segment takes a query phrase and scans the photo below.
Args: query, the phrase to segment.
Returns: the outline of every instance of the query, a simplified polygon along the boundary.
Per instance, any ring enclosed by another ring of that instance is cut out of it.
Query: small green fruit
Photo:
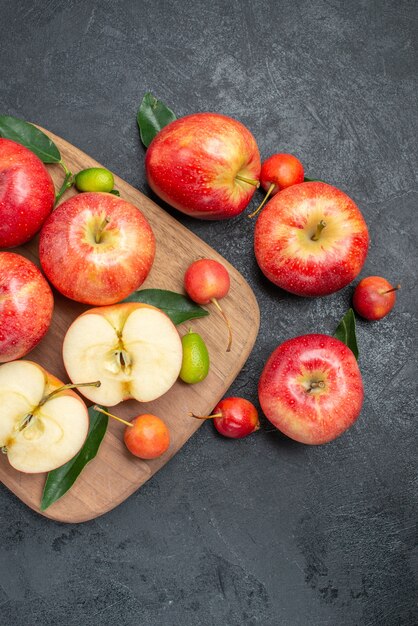
[[[102,168],[97,168],[93,167],[80,171],[75,178],[75,185],[78,190],[82,192],[110,192],[113,190],[114,182],[113,174],[109,170]]]
[[[182,337],[183,356],[182,365],[179,376],[185,383],[194,384],[200,382],[205,379],[209,371],[210,360],[207,348],[202,338],[199,334],[195,333],[190,330],[187,334]]]

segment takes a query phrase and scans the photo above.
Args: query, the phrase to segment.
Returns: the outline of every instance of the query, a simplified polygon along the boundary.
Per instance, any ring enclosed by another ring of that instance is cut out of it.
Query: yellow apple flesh
[[[0,448],[7,454],[10,464],[17,470],[28,473],[48,472],[64,464],[77,454],[83,445],[88,433],[89,423],[88,411],[84,402],[77,394],[67,389],[47,397],[64,384],[37,364],[30,361],[20,360],[0,365]]]
[[[138,303],[123,303],[110,306],[91,309],[80,316],[73,322],[66,334],[63,345],[63,360],[70,379],[77,382],[99,380],[101,384],[99,388],[87,387],[80,390],[86,397],[95,403],[107,406],[113,406],[124,400],[133,398],[141,402],[151,401],[159,397],[169,390],[179,376],[182,360],[182,345],[177,329],[165,313],[155,307]]]

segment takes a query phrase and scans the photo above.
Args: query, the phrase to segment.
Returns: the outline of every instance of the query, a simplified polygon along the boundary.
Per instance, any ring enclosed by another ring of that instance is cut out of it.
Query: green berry
[[[205,343],[200,335],[191,331],[182,337],[183,356],[182,365],[179,376],[185,383],[194,384],[200,382],[205,379],[209,371],[210,360],[208,351]]]
[[[108,169],[92,167],[81,171],[75,176],[75,185],[78,190],[82,192],[109,192],[113,191],[114,181],[113,175]]]

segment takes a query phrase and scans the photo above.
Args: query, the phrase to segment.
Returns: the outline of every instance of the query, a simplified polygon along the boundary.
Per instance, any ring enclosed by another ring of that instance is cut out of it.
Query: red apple
[[[196,113],[171,122],[158,133],[151,143],[146,153],[145,165],[148,183],[154,192],[166,202],[187,215],[209,220],[224,219],[236,216],[246,208],[259,184],[258,180],[261,166],[259,153],[255,139],[248,129],[238,121],[223,115],[212,113]]]
[[[393,287],[385,278],[377,276],[371,276],[361,280],[354,291],[353,300],[353,306],[357,313],[367,320],[375,321],[383,318],[391,311],[395,304],[396,300],[396,292],[400,287],[400,285]]]
[[[122,199],[108,193],[92,192],[76,195],[60,205],[50,216],[42,228],[39,246],[39,256],[43,270],[50,281],[63,295],[80,302],[97,305],[106,305],[118,302],[140,287],[150,271],[155,253],[155,239],[149,224],[137,207]]]
[[[0,252],[0,362],[6,362],[21,358],[36,346],[46,333],[50,325],[53,309],[53,295],[47,282],[37,267],[30,261],[18,254],[10,252]]]
[[[283,433],[294,440],[308,444],[322,444],[337,438],[355,422],[360,413],[363,400],[363,386],[360,371],[353,353],[344,343],[334,337],[318,334],[310,334],[291,339],[280,345],[269,358],[263,370],[258,387],[259,398],[262,409],[268,419]]]
[[[334,187],[322,182],[307,182],[286,188],[271,199],[256,222],[254,246],[257,261],[264,275],[275,284],[292,293],[303,296],[321,296],[330,294],[346,286],[359,274],[367,255],[369,238],[367,226],[361,213],[356,205],[346,194]]]
[[[22,145],[8,139],[0,138],[0,247],[6,248],[18,246],[30,240],[40,228],[52,210],[55,198],[55,192],[52,179],[45,166],[35,154]]]

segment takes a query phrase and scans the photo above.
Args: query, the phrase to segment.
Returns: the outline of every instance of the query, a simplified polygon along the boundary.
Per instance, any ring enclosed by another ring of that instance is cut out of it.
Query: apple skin
[[[55,191],[53,181],[44,164],[34,153],[20,144],[8,139],[0,138],[0,248],[6,248],[15,247],[23,244],[30,240],[41,227],[53,207],[55,199]]]
[[[108,305],[121,301],[141,285],[150,271],[155,255],[155,238],[148,222],[139,210],[129,202],[108,193],[92,192],[76,195],[60,205],[49,217],[42,228],[39,245],[39,256],[42,267],[49,281],[65,296],[82,303],[97,305]],[[109,221],[101,236],[100,242],[95,242],[95,236],[106,217]]]
[[[50,325],[54,303],[52,292],[47,282],[39,270],[32,262],[20,255],[12,252],[0,252],[0,363],[18,359],[25,355],[35,347],[45,335]]]
[[[276,348],[268,360],[261,375],[258,388],[259,400],[264,413],[271,423],[287,436],[299,442],[314,445],[326,443],[338,437],[355,422],[360,413],[364,396],[361,374],[356,360],[350,349],[338,339],[327,335],[309,334],[288,340]],[[310,386],[320,381],[324,384],[323,388]]]
[[[371,276],[362,279],[355,289],[353,296],[353,306],[356,312],[365,319],[372,321],[376,321],[381,319],[387,315],[394,307],[396,300],[396,291],[399,287],[393,287],[385,278],[377,276]]]
[[[145,164],[147,180],[152,190],[163,200],[180,211],[190,216],[208,220],[227,219],[240,214],[249,203],[257,186],[236,179],[237,174],[258,181],[261,167],[259,151],[254,137],[244,125],[229,117],[214,113],[196,113],[171,122],[158,133],[151,143],[146,153]]]
[[[258,264],[264,275],[276,285],[294,294],[302,296],[324,296],[340,290],[354,280],[359,273],[366,259],[369,243],[368,229],[361,212],[353,201],[345,193],[330,185],[320,182],[307,182],[286,188],[271,199],[261,213],[256,224],[254,240],[254,249]],[[326,224],[316,241],[311,240],[321,219]]]

